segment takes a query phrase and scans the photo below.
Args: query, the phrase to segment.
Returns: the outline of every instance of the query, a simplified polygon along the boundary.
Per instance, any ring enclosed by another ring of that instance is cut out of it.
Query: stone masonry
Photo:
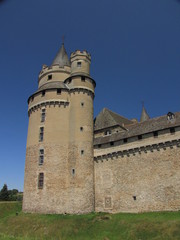
[[[180,113],[169,113],[163,116],[151,119],[143,105],[140,122],[134,118],[130,120],[105,108],[99,114],[93,121],[93,109],[94,91],[96,84],[90,75],[91,55],[87,52],[78,50],[71,54],[70,61],[69,59],[63,44],[50,66],[43,65],[38,81],[38,90],[28,98],[28,109],[29,121],[26,154],[23,205],[23,211],[28,212],[72,214],[81,214],[95,211],[112,213],[123,212],[170,211],[180,211]]]

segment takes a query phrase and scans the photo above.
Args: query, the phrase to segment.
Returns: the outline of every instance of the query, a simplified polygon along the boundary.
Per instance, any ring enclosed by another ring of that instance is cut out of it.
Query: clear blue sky
[[[94,107],[96,116],[102,108],[106,107],[128,118],[140,118],[141,110],[141,101],[144,100],[146,109],[151,117],[163,115],[170,111],[175,112],[180,110],[180,1],[176,0],[78,0],[30,0],[0,0],[0,76],[1,90],[0,97],[1,103],[0,126],[0,189],[6,182],[9,189],[16,188],[23,191],[25,155],[28,122],[27,109],[27,99],[37,88],[38,74],[43,64],[51,64],[61,44],[61,37],[65,34],[65,46],[68,54],[77,49],[89,51],[92,55],[91,74],[97,84]]]

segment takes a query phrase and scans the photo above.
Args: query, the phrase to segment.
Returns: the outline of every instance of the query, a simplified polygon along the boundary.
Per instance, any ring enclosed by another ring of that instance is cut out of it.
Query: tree
[[[0,192],[0,200],[3,201],[8,201],[9,199],[9,194],[7,184],[4,184],[4,185]]]
[[[8,198],[9,201],[17,201],[17,195],[18,197],[17,193],[18,195],[18,190],[16,189],[11,189],[13,190],[8,190],[9,195]]]

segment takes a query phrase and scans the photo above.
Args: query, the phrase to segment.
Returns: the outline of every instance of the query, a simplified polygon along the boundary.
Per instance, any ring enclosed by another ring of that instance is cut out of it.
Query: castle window
[[[44,149],[40,149],[39,152],[39,165],[42,165],[44,162]]]
[[[136,196],[133,196],[134,201],[138,200],[137,199]]]
[[[167,117],[167,119],[171,121],[172,120],[175,118],[175,114],[171,112],[168,112]]]
[[[84,102],[81,102],[81,106],[83,107],[84,106]]]
[[[45,91],[42,91],[42,96],[45,96]]]
[[[138,140],[142,140],[142,135],[138,135]]]
[[[75,174],[75,169],[73,167],[72,172],[73,177]]]
[[[171,129],[170,127],[170,132],[171,134],[175,134],[175,128],[173,126]]]
[[[43,141],[44,135],[44,127],[40,127],[39,140],[41,143]]]
[[[111,134],[111,130],[107,130],[106,132],[105,130],[105,135],[110,135]]]
[[[57,89],[57,94],[61,94],[61,89]]]
[[[81,81],[84,82],[85,82],[85,76],[81,76]]]
[[[70,77],[68,80],[68,84],[70,84],[72,80]]]
[[[81,67],[81,62],[79,60],[77,63],[77,67]]]
[[[31,101],[32,103],[34,99],[34,96],[32,96]]]
[[[52,75],[48,75],[48,80],[51,80],[52,79]]]
[[[38,180],[38,187],[39,189],[43,189],[44,181],[44,173],[39,173]]]
[[[83,131],[83,127],[80,127],[80,131]]]
[[[127,143],[128,141],[128,139],[126,138],[122,140],[124,141],[122,142]]]
[[[154,137],[158,137],[158,131],[154,131],[156,132],[153,132]]]
[[[81,150],[81,155],[84,155],[84,150]]]
[[[114,144],[114,142],[110,142],[110,145],[113,146]]]
[[[101,148],[101,144],[98,144],[98,148]]]
[[[41,122],[45,122],[46,109],[44,108],[43,107],[41,114]]]

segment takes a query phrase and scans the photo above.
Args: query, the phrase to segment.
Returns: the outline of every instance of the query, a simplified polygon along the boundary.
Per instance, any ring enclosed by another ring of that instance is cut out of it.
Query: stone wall
[[[29,104],[29,122],[27,143],[24,188],[23,211],[28,212],[53,213],[86,213],[94,211],[94,171],[93,148],[93,93],[74,89],[74,92],[64,92],[57,94],[56,90],[47,91],[44,96],[40,93],[35,96],[33,100]],[[44,183],[42,188],[38,188],[38,180],[40,172],[44,174]],[[44,160],[43,164],[39,164],[39,157],[40,149],[44,149]],[[43,141],[39,141],[40,127],[44,127]],[[41,122],[42,109],[45,109],[45,120]],[[82,84],[89,85],[89,81]],[[78,79],[79,84],[82,82]]]
[[[114,213],[119,212],[133,212],[156,211],[176,211],[180,209],[180,154],[179,141],[180,135],[178,131],[173,135],[168,132],[166,129],[163,133],[155,139],[151,135],[142,141],[135,141],[127,144],[112,147],[108,147],[101,149],[95,149],[95,211],[100,212],[110,212]]]

